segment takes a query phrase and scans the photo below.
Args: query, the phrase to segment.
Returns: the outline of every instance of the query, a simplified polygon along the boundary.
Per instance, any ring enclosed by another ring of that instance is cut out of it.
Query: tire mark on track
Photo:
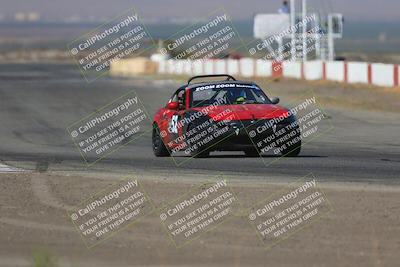
[[[78,208],[76,207],[61,203],[59,201],[56,197],[54,197],[48,185],[47,180],[46,178],[38,177],[33,177],[35,178],[31,178],[31,185],[34,195],[38,198],[40,202],[46,206],[48,206],[59,209],[70,210],[74,210]]]
[[[64,226],[51,224],[47,224],[36,222],[18,219],[6,218],[0,218],[0,223],[2,223],[18,227],[24,227],[32,229],[49,231],[47,230],[53,230],[65,232],[76,232],[76,231],[71,224],[71,226]]]

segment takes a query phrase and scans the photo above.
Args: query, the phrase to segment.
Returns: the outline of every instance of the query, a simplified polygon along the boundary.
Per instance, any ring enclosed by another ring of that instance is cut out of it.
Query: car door
[[[163,120],[166,124],[165,127],[167,134],[166,138],[169,145],[169,147],[175,147],[183,142],[183,124],[181,121],[184,116],[185,110],[185,89],[178,89],[171,98],[168,102],[179,102],[178,109],[176,110],[165,109],[163,113]]]

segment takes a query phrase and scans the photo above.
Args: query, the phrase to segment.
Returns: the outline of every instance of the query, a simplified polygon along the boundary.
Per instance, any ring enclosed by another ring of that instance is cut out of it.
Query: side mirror
[[[179,106],[178,102],[169,102],[166,106],[167,109],[173,110],[177,110]]]
[[[274,104],[278,104],[280,101],[281,100],[277,97],[273,97],[272,99],[271,97],[271,103]]]

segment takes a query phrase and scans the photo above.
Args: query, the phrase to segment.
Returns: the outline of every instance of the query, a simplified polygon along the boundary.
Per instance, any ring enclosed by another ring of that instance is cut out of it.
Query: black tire
[[[198,147],[194,148],[191,146],[196,146],[196,144],[192,144],[189,142],[188,141],[188,146],[190,149],[190,156],[194,158],[205,158],[209,157],[210,151],[206,149],[203,147]],[[191,124],[187,126],[187,131],[188,133],[191,129],[191,127],[195,127]]]
[[[155,124],[154,124],[152,132],[152,146],[154,154],[157,157],[169,157],[170,155],[170,153],[166,147],[160,135],[160,131],[157,125]]]
[[[257,150],[253,148],[252,149],[248,149],[244,150],[244,152],[247,157],[258,157],[260,156]]]
[[[283,150],[282,151],[282,156],[287,157],[296,157],[300,154],[301,150],[301,140],[299,140],[296,144],[295,146],[288,147],[287,149]]]
[[[204,151],[203,151],[199,153],[195,154],[194,152],[191,156],[195,158],[205,158],[209,157],[210,153],[210,151],[206,150]]]

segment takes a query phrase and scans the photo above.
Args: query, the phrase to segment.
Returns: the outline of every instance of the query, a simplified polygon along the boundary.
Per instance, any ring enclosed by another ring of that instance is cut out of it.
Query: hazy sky
[[[9,17],[18,12],[25,12],[34,11],[38,12],[43,16],[52,19],[69,17],[75,15],[89,17],[108,18],[120,13],[125,9],[131,6],[135,6],[139,13],[144,19],[153,20],[161,18],[175,18],[182,19],[200,17],[219,7],[223,6],[234,19],[250,19],[254,13],[274,13],[281,4],[281,0],[0,0],[0,15]],[[309,4],[315,9],[322,10],[326,12],[334,12],[343,13],[346,19],[353,21],[400,21],[400,0],[308,0]]]

